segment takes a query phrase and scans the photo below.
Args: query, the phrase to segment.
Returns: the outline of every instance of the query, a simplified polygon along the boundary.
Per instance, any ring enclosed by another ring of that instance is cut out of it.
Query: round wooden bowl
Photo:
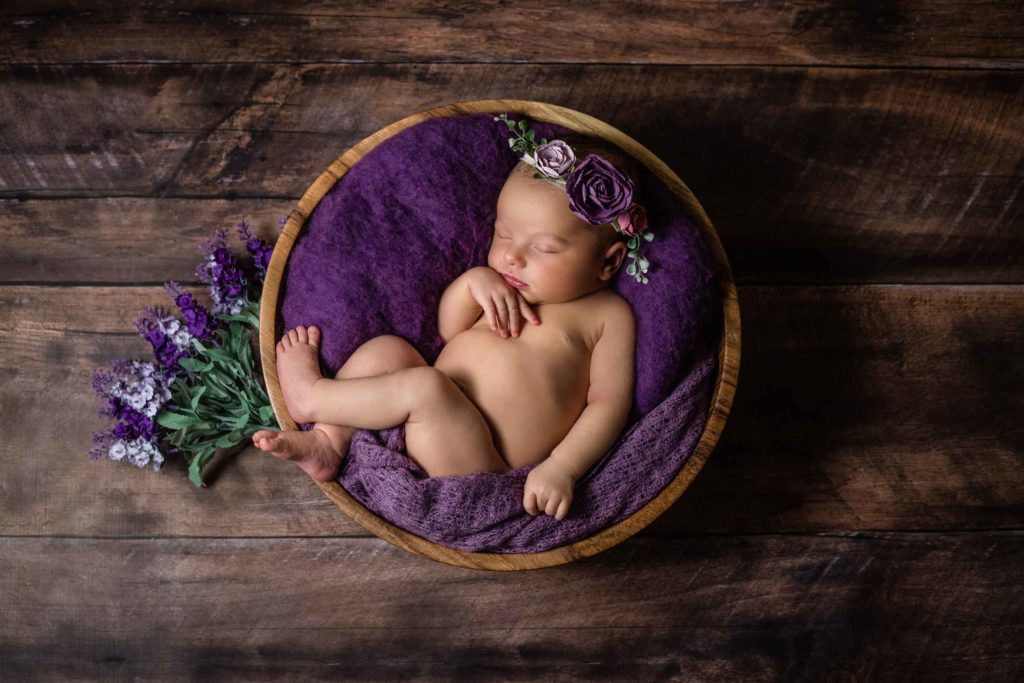
[[[459,551],[416,536],[374,515],[334,481],[316,483],[343,511],[368,530],[402,549],[431,559],[461,567],[496,570],[528,570],[557,565],[596,554],[639,532],[675,502],[702,468],[718,440],[730,411],[738,378],[740,358],[740,322],[738,298],[728,260],[716,232],[703,209],[684,182],[654,154],[624,133],[597,119],[574,110],[550,104],[524,100],[478,100],[440,106],[406,117],[376,132],[344,152],[310,186],[289,215],[275,246],[262,291],[260,322],[260,356],[268,394],[280,426],[291,431],[299,428],[286,409],[276,369],[277,322],[281,279],[294,242],[319,201],[349,169],[378,144],[405,129],[431,118],[487,113],[514,113],[611,141],[645,165],[679,197],[698,224],[703,238],[719,265],[724,311],[724,327],[718,351],[718,372],[708,420],[698,444],[675,478],[651,501],[629,517],[582,540],[539,553],[492,553]]]

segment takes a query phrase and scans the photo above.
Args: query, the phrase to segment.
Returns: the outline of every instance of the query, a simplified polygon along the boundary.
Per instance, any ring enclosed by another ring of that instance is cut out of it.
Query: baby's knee
[[[426,365],[418,351],[407,341],[403,338],[395,335],[382,335],[374,338],[375,350],[381,357],[388,360],[396,369]]]
[[[423,366],[419,367],[407,368],[404,371],[410,384],[410,389],[418,397],[436,400],[450,394],[453,389],[458,390],[453,381],[442,371],[431,366]]]
[[[339,379],[392,373],[402,369],[426,365],[426,362],[415,348],[402,338],[394,335],[382,335],[368,340],[356,350],[334,376]]]

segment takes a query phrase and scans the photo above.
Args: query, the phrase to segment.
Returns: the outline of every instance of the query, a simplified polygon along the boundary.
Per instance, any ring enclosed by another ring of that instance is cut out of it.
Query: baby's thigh
[[[437,371],[429,391],[422,391],[421,400],[416,402],[405,425],[406,449],[409,456],[430,476],[459,476],[479,472],[504,472],[510,469],[495,447],[490,427],[477,407],[462,390],[443,372]]]
[[[404,368],[426,366],[427,362],[415,348],[403,338],[393,335],[382,335],[368,340],[354,351],[335,375],[336,379],[343,379],[388,374]]]

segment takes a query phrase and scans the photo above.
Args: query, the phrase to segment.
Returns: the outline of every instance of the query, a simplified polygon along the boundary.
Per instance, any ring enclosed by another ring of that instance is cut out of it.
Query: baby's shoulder
[[[635,329],[635,320],[633,310],[628,301],[612,290],[602,290],[593,293],[579,302],[578,314],[585,323],[591,343],[590,348],[609,330],[616,330],[618,335],[633,336]]]
[[[606,323],[610,322],[620,324],[628,323],[635,324],[634,314],[632,307],[628,301],[613,290],[605,289],[595,293],[595,311],[601,322]]]

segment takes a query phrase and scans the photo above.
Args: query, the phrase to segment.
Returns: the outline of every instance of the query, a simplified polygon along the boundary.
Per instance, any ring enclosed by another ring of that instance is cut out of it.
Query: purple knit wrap
[[[640,186],[654,240],[643,247],[650,261],[649,284],[639,284],[621,268],[612,287],[632,305],[637,321],[636,381],[634,403],[626,428],[608,452],[577,483],[568,517],[560,521],[546,515],[530,516],[522,506],[524,482],[533,465],[506,472],[430,478],[404,454],[404,426],[356,432],[336,481],[375,515],[416,535],[458,550],[513,553],[546,551],[587,537],[628,517],[655,497],[676,475],[697,444],[706,423],[717,369],[717,351],[722,325],[718,268],[679,199],[641,164]],[[486,265],[498,195],[517,157],[507,144],[508,128],[489,113],[432,119],[415,125],[386,140],[361,159],[320,202],[295,243],[284,275],[280,330],[312,325],[321,328],[321,370],[331,378],[358,346],[377,335],[392,334],[406,338],[432,365],[444,344],[437,331],[438,300],[450,282],[471,267]],[[529,121],[537,136],[550,140],[570,131],[560,126]]]

